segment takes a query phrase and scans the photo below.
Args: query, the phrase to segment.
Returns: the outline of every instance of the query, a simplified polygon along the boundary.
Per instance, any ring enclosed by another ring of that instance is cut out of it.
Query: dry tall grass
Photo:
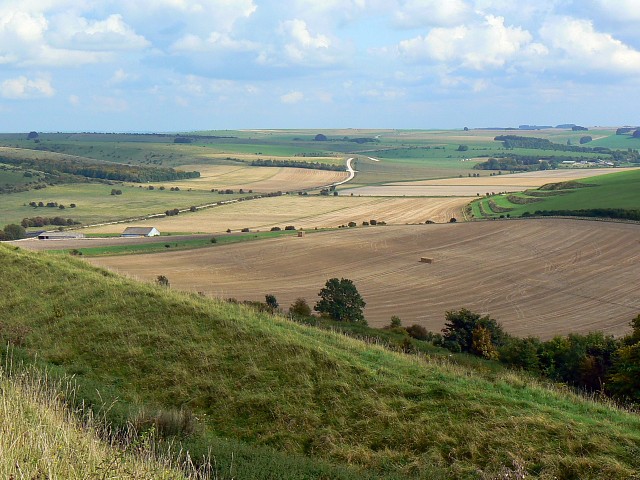
[[[0,367],[0,479],[88,479],[192,479],[209,478],[208,471],[196,469],[188,456],[180,462],[175,461],[171,452],[158,457],[154,450],[153,432],[135,436],[133,430],[117,437],[109,435],[104,423],[91,416],[87,411],[69,409],[68,401],[75,394],[69,385],[58,384],[52,385],[48,378],[31,368],[12,375],[7,373],[12,369]]]

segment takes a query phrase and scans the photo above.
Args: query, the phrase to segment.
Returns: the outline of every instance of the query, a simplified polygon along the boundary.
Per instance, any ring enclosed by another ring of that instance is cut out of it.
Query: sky
[[[303,128],[376,128],[409,129],[464,128],[573,123],[588,126],[638,125],[640,70],[640,0],[103,0],[0,0],[0,132],[169,132],[201,130]]]

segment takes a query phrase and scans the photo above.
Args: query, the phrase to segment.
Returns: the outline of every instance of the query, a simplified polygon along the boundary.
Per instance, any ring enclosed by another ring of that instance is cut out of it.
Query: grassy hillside
[[[107,478],[130,479],[149,478],[169,480],[200,478],[194,468],[183,473],[168,459],[159,459],[155,457],[148,437],[145,442],[113,442],[109,444],[97,437],[99,423],[69,410],[63,401],[68,392],[58,386],[50,386],[46,379],[35,372],[10,377],[0,368],[0,460],[0,478],[62,478],[70,480],[93,478]]]
[[[217,464],[226,467],[233,451],[237,468],[254,469],[235,473],[236,478],[279,478],[285,470],[288,478],[365,478],[376,475],[433,478],[490,478],[521,466],[536,478],[628,478],[640,468],[640,417],[563,392],[547,388],[514,373],[477,372],[439,360],[421,359],[391,352],[334,334],[254,312],[247,308],[133,282],[75,260],[0,246],[1,340],[16,345],[18,351],[77,378],[80,397],[99,405],[108,405],[112,421],[154,425],[160,432],[176,432],[190,449],[204,451],[211,445]]]
[[[483,216],[494,217],[508,213],[512,216],[520,216],[526,212],[533,213],[538,210],[545,210],[552,211],[559,210],[610,209],[640,210],[640,169],[636,170],[609,174],[576,181],[566,185],[546,186],[536,190],[509,195],[505,194],[483,199],[475,203],[474,212],[476,217]]]

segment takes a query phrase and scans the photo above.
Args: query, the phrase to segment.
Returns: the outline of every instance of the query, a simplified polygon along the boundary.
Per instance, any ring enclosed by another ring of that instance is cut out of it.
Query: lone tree
[[[319,293],[320,300],[315,304],[315,310],[321,313],[325,313],[334,320],[366,324],[366,321],[363,314],[363,310],[366,304],[358,292],[352,281],[348,279],[343,279],[331,278],[326,283]]]

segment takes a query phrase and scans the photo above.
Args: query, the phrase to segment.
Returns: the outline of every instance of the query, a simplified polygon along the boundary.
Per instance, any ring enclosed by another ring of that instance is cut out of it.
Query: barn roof
[[[136,235],[147,235],[153,231],[155,227],[128,227],[124,230],[123,234]]]

